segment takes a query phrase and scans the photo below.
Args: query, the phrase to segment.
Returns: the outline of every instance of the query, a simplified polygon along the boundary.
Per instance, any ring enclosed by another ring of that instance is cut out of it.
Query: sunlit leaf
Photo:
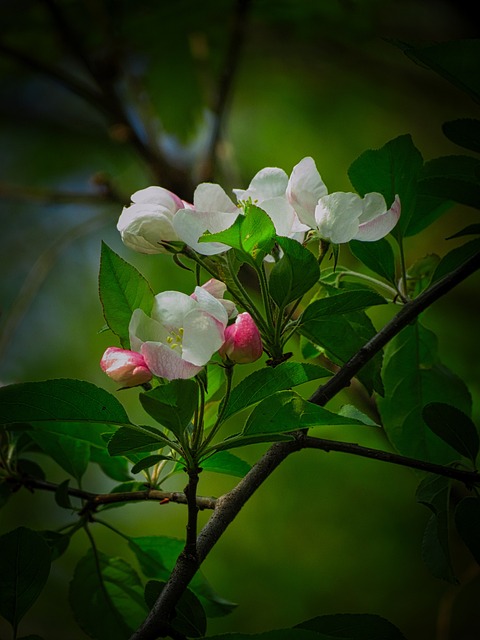
[[[154,296],[147,281],[135,268],[120,257],[103,242],[102,247],[99,277],[99,291],[105,319],[109,327],[120,339],[122,347],[128,349],[130,344],[128,327],[133,311],[139,308],[149,314],[153,306]]]
[[[274,368],[265,368],[254,372],[240,382],[232,391],[227,407],[223,416],[223,420],[278,391],[285,390],[309,381],[331,376],[331,372],[324,368],[313,364],[287,361]]]

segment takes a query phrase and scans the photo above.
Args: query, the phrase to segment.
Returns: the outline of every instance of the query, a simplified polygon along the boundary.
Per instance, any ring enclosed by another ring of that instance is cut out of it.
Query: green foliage
[[[455,510],[455,524],[458,532],[464,542],[472,554],[478,564],[480,564],[480,500],[478,496],[474,497],[469,496],[462,499],[458,504]]]
[[[418,185],[419,191],[422,195],[433,197],[439,197],[479,209],[480,205],[480,160],[470,156],[447,156],[438,158],[425,163]]]
[[[272,298],[279,308],[283,308],[290,303],[300,298],[312,288],[318,280],[320,274],[318,262],[312,253],[298,242],[292,239],[278,236],[276,242],[283,251],[283,255],[280,260],[276,262],[270,274],[269,283],[269,291]]]
[[[396,284],[395,262],[395,258],[392,247],[386,239],[381,239],[375,242],[362,242],[354,240],[350,241],[349,246],[351,251],[356,258],[362,262],[369,268],[392,284]]]
[[[265,257],[271,250],[275,241],[275,228],[269,216],[260,208],[252,204],[247,204],[245,207],[245,215],[239,215],[236,219],[233,225],[224,231],[216,233],[207,233],[202,236],[201,241],[208,242],[221,242],[235,249],[238,259],[243,262],[246,262],[254,266],[260,265]]]
[[[384,197],[389,208],[392,204],[396,195],[400,195],[401,205],[401,214],[399,222],[392,233],[398,239],[404,235],[415,212],[417,191],[417,180],[420,174],[423,162],[421,154],[415,146],[410,135],[402,135],[384,145],[381,149],[366,151],[350,165],[348,173],[351,183],[362,197],[369,192],[380,192]]]
[[[458,456],[455,450],[431,431],[424,422],[422,411],[425,406],[433,402],[444,402],[457,408],[469,415],[471,410],[471,397],[464,383],[440,362],[437,351],[437,337],[419,322],[415,322],[404,329],[389,343],[385,350],[385,364],[383,370],[383,379],[385,387],[385,396],[379,399],[379,408],[385,430],[390,441],[401,454],[423,460],[439,463],[448,463],[456,460]]]
[[[416,498],[418,502],[428,507],[433,512],[426,526],[422,544],[422,556],[425,563],[433,575],[456,585],[457,581],[452,566],[449,547],[449,500],[451,485],[451,480],[445,477],[431,474],[423,479],[417,489]]]
[[[192,380],[173,380],[167,384],[161,385],[146,393],[141,393],[139,397],[142,405],[146,412],[162,425],[168,429],[182,442],[185,429],[189,424],[198,403],[198,390],[196,382]]]
[[[13,627],[15,636],[19,622],[34,603],[40,594],[46,582],[50,571],[51,557],[50,548],[41,535],[25,527],[18,528],[0,537],[0,612]]]
[[[325,635],[330,638],[342,638],[346,640],[405,640],[404,636],[393,624],[377,615],[367,614],[336,614],[330,615],[320,616],[302,623],[296,627],[311,630]]]
[[[154,295],[147,281],[134,267],[125,261],[104,243],[102,241],[102,247],[99,278],[99,292],[105,319],[108,326],[120,339],[122,347],[129,349],[130,343],[128,327],[133,311],[139,307],[149,315],[153,305]]]
[[[187,589],[180,599],[175,610],[175,615],[172,621],[173,628],[179,633],[189,637],[196,638],[202,637],[205,633],[207,628],[207,620],[205,612],[199,600],[191,590]],[[145,593],[145,600],[148,606],[152,608],[166,583],[152,580],[146,584]]]
[[[245,476],[252,467],[245,461],[232,454],[228,451],[218,451],[210,457],[201,461],[202,470],[230,475],[241,478]]]
[[[480,121],[472,118],[461,118],[453,121],[446,122],[442,125],[442,129],[446,137],[453,142],[458,145],[475,152],[480,152]]]
[[[474,466],[479,449],[479,436],[475,425],[471,419],[463,412],[457,408],[441,402],[427,404],[424,408],[422,414],[425,422],[432,431],[446,442],[461,455],[471,460]]]
[[[100,640],[112,639],[127,640],[145,617],[147,610],[144,600],[142,584],[137,574],[129,564],[120,558],[111,557],[99,551],[89,550],[76,566],[69,590],[69,601],[78,624],[90,637]]]
[[[331,372],[318,365],[288,361],[281,364],[274,369],[269,368],[254,372],[239,383],[232,391],[222,419],[225,420],[236,413],[266,398],[279,391],[285,390],[309,381],[331,376]]]

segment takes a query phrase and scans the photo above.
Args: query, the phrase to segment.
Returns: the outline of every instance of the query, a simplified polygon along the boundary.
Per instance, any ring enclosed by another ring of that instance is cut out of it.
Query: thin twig
[[[410,302],[369,342],[324,385],[310,397],[310,401],[322,406],[330,400],[349,383],[353,376],[382,349],[384,345],[424,311],[430,305],[480,268],[480,254],[477,254]],[[256,490],[289,455],[302,449],[308,437],[304,431],[293,432],[294,440],[275,443],[269,449],[232,491],[218,499],[214,512],[200,533],[197,540],[198,566],[203,561],[229,525]],[[195,569],[180,555],[169,579],[152,609],[144,622],[129,640],[155,640],[165,629],[172,611],[195,573]],[[396,463],[402,464],[397,457]]]
[[[171,492],[152,489],[146,489],[143,491],[119,492],[100,494],[90,492],[73,487],[69,487],[67,491],[69,495],[86,501],[82,511],[94,511],[100,506],[119,503],[147,501],[154,501],[164,504],[168,503],[187,504],[187,498],[184,492]],[[56,492],[59,486],[58,484],[29,477],[11,480],[17,489],[19,485],[24,486],[29,490],[41,490],[51,492]],[[196,496],[196,505],[199,510],[215,509],[216,499],[212,497],[208,497]]]

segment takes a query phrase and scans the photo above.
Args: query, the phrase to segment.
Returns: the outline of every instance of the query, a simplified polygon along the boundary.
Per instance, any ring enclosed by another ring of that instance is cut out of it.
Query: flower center
[[[168,346],[172,349],[178,349],[182,350],[182,346],[184,330],[182,326],[178,329],[172,329],[169,333],[171,334],[166,338]]]

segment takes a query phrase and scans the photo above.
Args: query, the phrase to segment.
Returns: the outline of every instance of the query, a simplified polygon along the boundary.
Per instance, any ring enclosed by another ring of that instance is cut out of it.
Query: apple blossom
[[[144,358],[140,353],[115,347],[108,347],[102,357],[100,363],[101,368],[110,378],[119,383],[124,387],[132,387],[147,383],[152,379],[152,373],[147,366]]]
[[[231,248],[223,243],[215,242],[199,243],[199,238],[207,231],[214,233],[224,231],[233,225],[240,212],[238,208],[219,185],[211,183],[202,183],[195,188],[193,208],[182,208],[176,214],[173,224],[176,233],[189,246],[202,255],[213,255],[227,251]]]
[[[364,241],[375,241],[387,235],[397,224],[401,210],[400,200],[398,194],[389,210],[381,193],[367,193],[363,199],[355,193],[337,192],[329,195],[312,158],[307,157],[300,161],[293,169],[287,189],[287,197],[302,223],[316,231],[319,237],[335,244],[345,243],[353,239]]]
[[[236,317],[238,313],[237,309],[233,301],[223,298],[224,295],[227,289],[226,285],[222,282],[214,278],[212,278],[205,283],[200,287],[216,298],[223,305],[227,312],[228,319],[232,319]],[[196,293],[192,293],[190,297],[197,299]]]
[[[117,224],[117,228],[120,232],[123,241],[126,246],[141,253],[153,254],[158,253],[168,253],[162,242],[180,241],[173,224],[174,218],[178,210],[190,206],[173,193],[161,187],[151,186],[136,192],[131,196],[132,203],[129,207],[124,207]]]
[[[167,291],[157,294],[150,317],[138,308],[133,312],[129,327],[130,340],[132,348],[141,353],[153,374],[167,379],[190,378],[196,375],[222,345],[224,341],[224,333],[228,320],[227,311],[220,301],[201,287],[196,287],[194,297],[175,291]]]
[[[247,311],[238,315],[234,324],[228,326],[225,330],[225,341],[219,352],[222,358],[226,359],[233,363],[244,364],[254,362],[260,358],[263,350],[261,337],[258,329],[250,314]]]

